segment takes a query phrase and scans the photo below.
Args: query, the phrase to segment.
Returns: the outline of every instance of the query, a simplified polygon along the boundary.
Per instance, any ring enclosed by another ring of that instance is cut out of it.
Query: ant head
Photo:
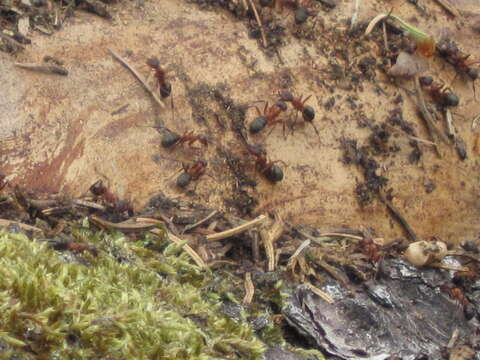
[[[267,120],[266,118],[262,116],[263,117],[258,117],[253,120],[250,124],[249,129],[250,133],[255,134],[259,132],[266,127]]]
[[[457,95],[451,92],[448,92],[445,96],[444,101],[444,105],[447,106],[458,106],[459,102],[459,99]]]
[[[282,110],[282,111],[286,111],[287,109],[287,105],[284,101],[280,100],[279,99],[276,103],[276,106]]]
[[[281,101],[288,102],[292,101],[294,98],[292,94],[288,91],[284,90],[284,91],[279,92],[279,95],[281,99]]]
[[[106,188],[103,184],[103,181],[100,179],[97,181],[92,185],[91,185],[89,189],[92,194],[96,196],[100,196],[104,194],[105,193],[107,189]]]
[[[160,93],[162,97],[162,98],[166,98],[166,97],[170,96],[172,88],[170,83],[162,83],[160,87]]]
[[[158,68],[160,66],[160,62],[159,62],[158,58],[149,58],[148,60],[147,58],[146,64],[151,67],[154,68]]]
[[[313,121],[313,120],[315,116],[315,111],[312,107],[307,105],[308,106],[305,106],[302,112],[303,118],[305,121],[309,122]]]
[[[475,81],[479,76],[478,70],[475,68],[470,67],[467,71],[467,75],[471,80]]]
[[[432,85],[433,81],[433,78],[429,76],[423,76],[419,78],[419,81],[422,86],[428,86]]]

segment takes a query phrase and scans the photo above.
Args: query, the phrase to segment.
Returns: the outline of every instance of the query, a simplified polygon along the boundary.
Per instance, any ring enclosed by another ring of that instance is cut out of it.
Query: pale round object
[[[413,265],[419,267],[428,265],[436,261],[440,261],[446,256],[447,252],[447,246],[444,242],[438,241],[426,242],[428,241],[416,241],[418,242],[411,243],[407,249],[404,254],[404,258]]]

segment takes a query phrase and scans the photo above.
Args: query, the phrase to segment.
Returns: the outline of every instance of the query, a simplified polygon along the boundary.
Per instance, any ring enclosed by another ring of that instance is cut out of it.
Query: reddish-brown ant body
[[[461,288],[457,287],[451,287],[447,285],[442,285],[440,288],[442,291],[447,293],[451,299],[455,300],[456,301],[461,305],[465,305],[469,303],[465,296],[464,292]]]
[[[376,244],[373,240],[364,240],[359,243],[359,245],[363,254],[368,257],[368,258],[371,262],[376,263],[383,258],[383,255],[381,251],[380,246]]]
[[[440,56],[441,56],[455,68],[459,73],[464,74],[474,82],[478,79],[479,75],[478,69],[471,66],[472,65],[479,62],[477,61],[472,61],[468,60],[471,54],[465,54],[460,51],[454,41],[448,39],[444,39],[437,44],[437,50]],[[475,92],[475,86],[474,89]]]
[[[177,187],[184,188],[188,186],[192,180],[196,180],[205,173],[207,165],[208,164],[206,160],[200,159],[202,160],[198,160],[192,164],[187,164],[183,163],[183,173],[179,175],[176,181]]]
[[[196,135],[192,132],[187,132],[181,136],[176,133],[171,131],[167,131],[164,135],[161,142],[162,146],[166,148],[172,148],[187,142],[188,146],[192,146],[195,142],[199,142],[202,146],[208,147],[208,139],[203,135]]]
[[[279,160],[275,161],[268,161],[265,149],[261,145],[257,144],[252,145],[247,143],[247,148],[248,152],[256,158],[255,162],[255,166],[258,171],[262,174],[269,180],[274,183],[281,181],[284,177],[283,170],[278,166],[275,163],[284,161]]]
[[[102,180],[100,179],[90,186],[89,191],[96,197],[103,199],[104,202],[113,208],[116,212],[122,213],[126,211],[130,214],[133,214],[133,209],[127,201],[119,200],[117,196],[107,189]]]
[[[159,87],[162,98],[165,98],[171,95],[171,84],[166,81],[166,72],[160,65],[160,61],[156,58],[149,58],[146,63],[150,67],[155,71],[155,77],[157,81],[157,86]]]
[[[315,131],[319,137],[319,133],[313,122],[315,115],[315,110],[310,106],[304,104],[308,101],[311,95],[307,96],[306,98],[302,100],[302,96],[298,97],[299,98],[294,97],[291,93],[287,91],[279,92],[280,100],[282,101],[291,103],[294,109],[297,111],[294,124],[292,125],[294,126],[297,120],[298,112],[301,112],[304,121],[311,124]]]
[[[82,243],[76,242],[65,241],[61,241],[53,244],[53,249],[60,251],[64,251],[66,250],[71,252],[75,254],[79,254],[85,252],[83,251],[87,251],[90,252],[93,256],[97,256],[98,254],[98,249],[94,246]]]
[[[252,134],[255,134],[259,132],[267,126],[273,126],[279,123],[283,123],[283,129],[285,133],[285,123],[282,121],[277,119],[279,115],[283,112],[287,110],[287,106],[284,101],[278,100],[275,104],[268,108],[268,102],[266,103],[264,108],[263,115],[257,107],[256,107],[259,117],[255,118],[250,125],[249,129]]]
[[[440,105],[445,107],[454,106],[458,106],[459,102],[459,99],[457,95],[453,93],[450,89],[445,87],[444,84],[438,82],[434,82],[432,77],[426,76],[424,77],[420,77],[419,80],[421,85],[428,89],[430,95],[434,102]]]

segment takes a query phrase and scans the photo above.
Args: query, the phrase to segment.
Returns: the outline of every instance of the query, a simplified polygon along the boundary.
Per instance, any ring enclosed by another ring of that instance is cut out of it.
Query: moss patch
[[[122,234],[92,233],[90,239],[100,250],[97,258],[87,252],[81,255],[61,254],[50,248],[45,242],[33,241],[24,235],[8,233],[0,230],[0,344],[0,358],[8,358],[15,353],[19,358],[82,359],[258,359],[265,349],[263,343],[255,337],[251,328],[243,321],[234,321],[217,311],[221,304],[218,294],[208,294],[201,291],[213,274],[200,273],[198,268],[190,264],[188,256],[179,249],[169,245],[160,252],[144,248],[138,243],[132,243]]]

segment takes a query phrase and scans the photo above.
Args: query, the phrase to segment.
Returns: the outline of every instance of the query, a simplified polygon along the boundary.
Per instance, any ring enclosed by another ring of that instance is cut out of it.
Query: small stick
[[[190,256],[200,268],[205,269],[207,268],[207,266],[201,257],[187,244],[186,244],[182,246],[182,248],[186,253],[190,255]],[[183,240],[168,232],[167,233],[169,240],[177,244],[181,243],[184,241]],[[160,229],[156,228],[150,230],[150,233],[151,232],[158,235],[163,235],[164,231]]]
[[[475,130],[477,126],[477,124],[480,119],[480,114],[479,114],[475,116],[472,121],[472,125],[471,126],[472,130]]]
[[[348,238],[356,240],[360,240],[360,241],[364,239],[363,237],[349,234],[343,233],[322,233],[317,237],[339,237]]]
[[[255,291],[254,285],[251,278],[251,272],[246,272],[245,275],[244,285],[245,287],[245,292],[246,292],[242,302],[244,305],[248,305],[252,302],[254,294],[254,289]]]
[[[100,218],[94,215],[90,216],[91,222],[102,228],[113,229],[126,233],[135,232],[147,231],[152,229],[156,227],[156,224],[146,223],[129,223],[125,222],[117,223],[110,222]]]
[[[6,35],[1,32],[0,33],[0,38],[1,38],[14,45],[21,49],[25,49],[25,46],[19,42],[12,38]]]
[[[73,199],[73,204],[77,206],[81,206],[91,208],[102,211],[106,211],[106,207],[97,203],[90,201],[89,201],[78,199],[74,200]]]
[[[317,295],[330,304],[334,303],[334,299],[329,295],[315,286],[308,282],[304,282],[304,283],[313,293]]]
[[[264,47],[265,48],[267,48],[268,44],[267,41],[263,27],[262,23],[256,8],[253,2],[253,0],[249,0],[250,6],[251,6],[255,16],[257,22],[260,29],[262,39]]]
[[[265,215],[261,215],[259,216],[253,220],[241,225],[231,229],[225,231],[210,235],[207,235],[206,238],[207,241],[216,241],[231,237],[241,233],[264,222],[267,218]]]
[[[420,85],[418,76],[415,76],[414,81],[419,107],[424,119],[427,124],[427,126],[433,139],[435,139],[435,135],[441,138],[442,141],[448,144],[449,142],[447,137],[437,128],[431,115],[427,108]],[[438,150],[438,144],[436,148]]]
[[[448,12],[455,17],[461,17],[461,15],[459,11],[446,0],[435,0],[436,2]]]
[[[457,328],[455,328],[447,345],[447,349],[451,349],[453,348],[455,344],[458,339],[459,335],[459,329]]]
[[[435,143],[430,141],[413,136],[410,135],[405,133],[394,127],[388,124],[386,124],[388,128],[399,134],[403,135],[412,140],[428,145],[436,147],[435,146],[437,145]]]
[[[311,241],[312,240],[308,239],[304,241],[300,244],[300,245],[291,256],[288,261],[287,263],[287,267],[292,267],[294,260],[300,255],[303,250],[309,246],[310,246]]]
[[[41,72],[45,73],[56,74],[66,76],[68,75],[68,70],[62,66],[51,64],[46,64],[24,63],[15,63],[15,66],[25,69],[33,71]]]
[[[16,225],[26,231],[39,232],[43,232],[43,230],[37,227],[32,226],[27,224],[22,223],[17,221],[5,219],[0,219],[0,228],[8,227],[8,226],[12,225]]]
[[[129,64],[119,55],[112,50],[108,49],[112,56],[131,72],[137,79],[147,91],[160,106],[161,108],[165,108],[165,106],[163,102],[159,98],[156,93],[152,91],[146,82],[140,74]]]
[[[210,219],[218,213],[218,211],[217,210],[213,210],[209,215],[195,223],[185,226],[185,227],[181,233],[182,234],[202,224]]]
[[[385,47],[385,51],[386,50],[388,54],[389,52],[389,47],[387,33],[386,24],[384,20],[382,23],[383,33],[383,38]],[[391,63],[390,57],[387,57],[388,61],[389,68],[391,68],[392,64]]]
[[[447,130],[449,135],[454,141],[455,143],[455,136],[456,138],[455,130],[453,124],[453,118],[451,110],[447,107],[445,111],[445,115],[447,126]]]
[[[417,241],[417,237],[415,233],[408,223],[405,219],[396,208],[386,197],[382,191],[380,190],[378,193],[381,200],[387,207],[393,215],[396,220],[402,225],[410,239],[414,242]]]
[[[350,27],[350,29],[354,29],[353,28],[357,20],[359,11],[360,0],[355,0],[354,11],[352,15]]]

